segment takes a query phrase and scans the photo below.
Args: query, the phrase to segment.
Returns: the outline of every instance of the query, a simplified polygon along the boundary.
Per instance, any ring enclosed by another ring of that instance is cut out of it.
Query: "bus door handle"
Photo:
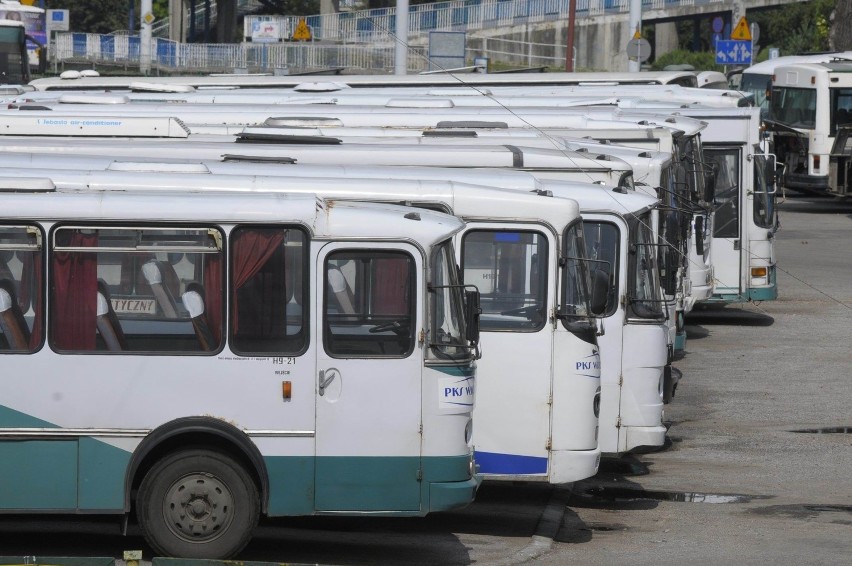
[[[319,374],[318,389],[319,396],[323,396],[326,388],[330,385],[337,375],[338,371],[335,369],[331,369],[327,370],[320,370]]]

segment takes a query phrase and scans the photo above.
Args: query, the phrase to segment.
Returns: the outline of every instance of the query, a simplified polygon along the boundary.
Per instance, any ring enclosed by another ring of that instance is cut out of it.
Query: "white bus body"
[[[654,270],[656,249],[646,245],[656,229],[656,198],[615,192],[592,186],[548,181],[538,183],[539,191],[579,201],[582,211],[595,216],[594,225],[606,223],[593,233],[586,224],[587,248],[596,260],[608,262],[612,286],[603,320],[604,326],[600,388],[609,391],[600,397],[600,430],[597,447],[601,452],[619,454],[643,445],[659,446],[664,442],[663,411],[664,376],[668,362],[665,319]],[[583,361],[570,334],[559,332],[564,320],[557,317],[552,357],[545,354],[518,357],[517,343],[526,340],[524,352],[540,351],[547,333],[524,334],[524,329],[494,328],[485,314],[483,321],[483,357],[479,362],[479,374],[491,376],[488,384],[478,383],[474,438],[477,462],[484,476],[505,479],[548,479],[540,472],[545,463],[531,448],[546,440],[529,421],[543,400],[535,395],[534,364],[554,360],[553,389],[552,411],[560,410],[566,428],[558,430],[554,413],[550,442],[565,446],[569,428],[577,438],[570,447],[582,446],[582,440],[592,438],[586,404],[594,395],[594,389],[581,387],[589,376],[571,374],[582,368],[593,371],[595,362]],[[529,230],[543,221],[554,226],[564,224],[561,199],[546,199],[537,205],[535,197],[520,194],[510,199],[499,191],[427,181],[428,177],[445,178],[447,170],[423,170],[423,181],[414,184],[399,179],[385,180],[394,174],[392,168],[347,168],[348,179],[359,173],[375,178],[369,189],[349,187],[338,179],[314,179],[309,186],[318,193],[337,198],[365,198],[382,201],[405,201],[418,206],[441,204],[469,223],[459,242],[466,283],[478,283],[485,299],[489,296],[490,282],[481,280],[481,269],[468,268],[466,238],[490,226],[512,230],[512,222],[520,222]],[[213,175],[169,172],[169,164],[162,164],[165,173],[157,173],[156,163],[138,163],[135,175],[132,164],[116,162],[120,170],[97,172],[108,162],[105,158],[79,158],[80,165],[92,171],[47,171],[60,186],[94,191],[119,184],[139,190],[166,191],[189,185],[200,191],[293,191],[282,175],[293,175],[295,167],[281,166],[279,174],[262,164],[210,164]],[[561,452],[552,448],[550,480],[583,479],[596,452],[581,450]],[[499,393],[513,388],[520,372],[528,377],[526,391],[509,399]],[[644,268],[633,263],[628,250],[637,246],[641,253],[652,253]],[[38,163],[32,163],[34,171],[6,169],[4,173],[22,176],[38,174]],[[232,165],[253,176],[243,177],[225,173],[226,165]],[[558,393],[563,388],[573,385],[572,402]],[[474,171],[458,171],[474,182]],[[491,180],[490,172],[481,171],[482,181]],[[556,313],[564,298],[549,307]],[[557,378],[566,371],[572,378]],[[568,291],[563,282],[562,297]],[[69,158],[58,161],[60,168]],[[641,279],[652,287],[639,285]],[[530,190],[514,184],[514,189]],[[532,406],[524,408],[528,398]],[[549,210],[534,212],[532,208]]]
[[[778,67],[775,72],[772,88],[768,121],[773,134],[773,147],[779,161],[784,167],[782,183],[785,187],[810,191],[827,192],[842,196],[846,195],[847,187],[832,187],[829,182],[830,157],[835,143],[838,127],[852,125],[852,62],[804,64]]]
[[[25,512],[126,514],[134,504],[145,536],[159,554],[214,559],[235,554],[246,543],[259,515],[363,514],[418,515],[469,504],[477,488],[469,439],[475,382],[473,355],[464,337],[461,298],[457,291],[451,239],[464,225],[456,218],[423,210],[414,218],[409,207],[327,201],[310,195],[246,194],[149,193],[57,191],[48,179],[3,179],[0,221],[3,380],[0,437],[4,462],[15,461],[17,473],[4,478],[0,509],[4,514]],[[376,236],[380,225],[392,236]]]
[[[482,358],[478,362],[478,372],[490,376],[488,384],[478,383],[473,442],[480,472],[487,477],[567,483],[595,475],[601,450],[597,448],[598,408],[600,401],[600,357],[595,339],[595,326],[587,319],[585,280],[576,280],[583,253],[568,252],[575,259],[562,264],[557,260],[582,241],[578,204],[574,201],[442,181],[382,179],[380,169],[370,178],[247,176],[256,170],[255,163],[221,164],[244,175],[181,173],[169,165],[145,164],[99,172],[41,169],[65,190],[105,190],[110,187],[172,192],[188,186],[200,192],[310,192],[338,199],[409,203],[414,206],[438,208],[469,220],[467,228],[458,234],[459,263],[476,262],[477,268],[465,269],[465,283],[477,285],[482,294]],[[3,173],[17,177],[34,176],[38,170],[5,169]],[[515,391],[519,374],[524,376],[524,391]],[[98,159],[80,159],[96,169]],[[581,300],[566,307],[565,296]],[[470,255],[494,248],[489,256]],[[560,298],[560,283],[569,286]],[[561,315],[554,314],[561,304],[565,310]],[[292,168],[283,166],[286,176]],[[611,352],[616,360],[620,351]]]

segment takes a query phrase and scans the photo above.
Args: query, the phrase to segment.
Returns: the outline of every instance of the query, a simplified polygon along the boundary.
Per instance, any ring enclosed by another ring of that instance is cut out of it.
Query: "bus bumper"
[[[591,450],[555,450],[551,452],[551,470],[549,482],[553,484],[569,483],[586,479],[593,476],[597,473],[600,461],[601,453],[600,448]]]
[[[627,451],[646,446],[651,447],[657,447],[665,445],[666,426],[660,425],[658,426],[643,427],[637,426],[630,426],[624,427],[626,430],[626,449]]]
[[[431,483],[429,489],[429,512],[446,511],[467,506],[473,501],[477,490],[482,481],[482,477],[478,474],[473,477],[465,481],[455,482],[441,482]]]

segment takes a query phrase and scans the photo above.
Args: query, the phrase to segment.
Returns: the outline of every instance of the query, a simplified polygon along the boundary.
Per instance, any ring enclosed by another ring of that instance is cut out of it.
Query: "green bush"
[[[665,54],[656,59],[651,65],[651,69],[655,71],[662,71],[667,65],[682,64],[688,64],[692,66],[695,71],[723,71],[723,66],[715,64],[715,53],[711,52],[695,52],[684,50],[676,50]]]

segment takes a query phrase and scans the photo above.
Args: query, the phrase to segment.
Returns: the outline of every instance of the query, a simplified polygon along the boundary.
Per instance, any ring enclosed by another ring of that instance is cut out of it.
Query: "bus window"
[[[635,246],[632,246],[632,284],[629,293],[632,315],[644,319],[656,319],[662,317],[662,299],[660,295],[659,272],[656,265],[656,254],[654,237],[652,231],[650,214],[646,214],[635,221],[636,237]]]
[[[740,151],[735,148],[712,148],[705,146],[705,154],[710,164],[716,170],[716,183],[715,210],[713,230],[713,236],[717,238],[739,238],[739,198],[740,176],[739,166],[740,160]]]
[[[436,246],[431,263],[431,275],[430,310],[431,326],[430,355],[437,359],[464,359],[471,355],[465,336],[464,326],[465,322],[461,317],[464,302],[456,265],[452,241]]]
[[[831,95],[830,118],[830,135],[836,135],[837,126],[847,126],[852,125],[852,88],[833,88],[829,90]]]
[[[776,224],[775,197],[776,190],[775,183],[775,160],[762,155],[754,155],[754,169],[755,173],[754,186],[754,204],[753,217],[755,225],[761,228],[774,228]]]
[[[603,316],[609,316],[614,313],[618,305],[617,297],[618,293],[619,237],[619,229],[613,224],[604,222],[584,220],[583,224],[586,247],[586,254],[589,260],[594,260],[593,266],[598,269],[605,269],[609,284],[609,291],[607,299],[607,306]]]
[[[307,345],[306,301],[304,280],[307,276],[305,247],[307,242],[304,231],[295,229],[251,227],[234,229],[231,239],[231,330],[232,348],[236,353],[280,355],[299,355]]]
[[[475,285],[480,290],[482,312],[480,322],[483,331],[535,331],[541,329],[547,321],[546,293],[548,256],[546,237],[542,233],[493,230],[474,230],[465,234],[463,248],[463,275],[465,284]]]
[[[10,353],[33,352],[40,346],[42,333],[42,289],[41,232],[36,226],[0,226],[0,353]]]
[[[324,311],[324,342],[327,353],[333,357],[406,357],[413,351],[415,304],[414,298],[415,268],[413,258],[403,252],[367,251],[346,250],[329,254],[325,267],[326,293]]]
[[[214,229],[63,227],[54,230],[51,264],[51,310],[50,337],[54,349],[63,352],[175,352],[192,353],[217,351],[221,342],[223,317],[221,232]]]
[[[785,88],[773,88],[770,103],[770,118],[791,127],[806,128],[813,128],[816,122],[816,90],[811,89],[783,87]]]

